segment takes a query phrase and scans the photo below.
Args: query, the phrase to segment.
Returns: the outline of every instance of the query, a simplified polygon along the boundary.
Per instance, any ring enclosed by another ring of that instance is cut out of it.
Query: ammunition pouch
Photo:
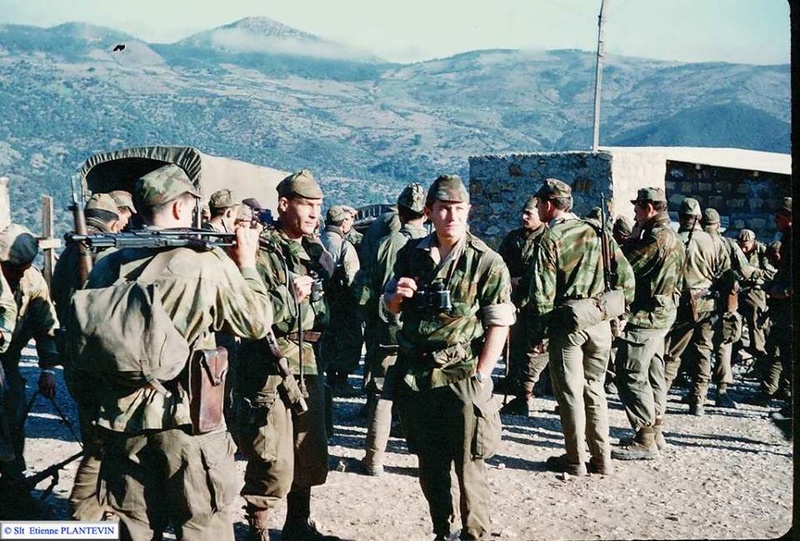
[[[193,434],[202,434],[214,431],[224,427],[225,381],[229,366],[227,349],[219,347],[215,349],[196,350],[191,357],[188,367],[188,374],[190,405],[190,414]]]
[[[723,343],[735,343],[741,339],[743,330],[743,317],[737,312],[732,311],[721,314],[720,332]]]

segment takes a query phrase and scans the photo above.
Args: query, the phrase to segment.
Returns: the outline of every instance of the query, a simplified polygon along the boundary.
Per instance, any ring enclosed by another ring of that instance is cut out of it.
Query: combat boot
[[[694,403],[689,405],[689,414],[695,416],[704,416],[705,412],[704,408],[704,404],[700,403]]]
[[[585,463],[575,463],[569,462],[566,454],[558,456],[552,456],[547,459],[546,466],[549,471],[564,473],[575,476],[583,476],[587,475],[587,469]]]
[[[507,404],[500,409],[500,413],[513,415],[528,416],[532,405],[532,396],[528,395],[524,396],[519,396],[513,399]]]
[[[667,450],[668,445],[663,434],[663,416],[656,416],[654,426],[653,424],[654,436],[654,440],[659,451],[659,452],[663,452]]]
[[[606,456],[602,457],[591,457],[588,464],[588,472],[594,474],[606,476],[611,476],[614,474],[615,470],[610,456]]]
[[[643,427],[637,431],[634,437],[628,444],[612,449],[611,453],[611,457],[618,460],[651,460],[659,457],[659,451],[655,439],[655,433],[653,427]]]
[[[737,409],[737,404],[728,395],[726,391],[722,393],[718,393],[714,405],[719,408]]]
[[[247,541],[269,541],[268,514],[268,509],[258,508],[250,504],[246,505],[246,517],[249,525],[249,529],[247,537]]]

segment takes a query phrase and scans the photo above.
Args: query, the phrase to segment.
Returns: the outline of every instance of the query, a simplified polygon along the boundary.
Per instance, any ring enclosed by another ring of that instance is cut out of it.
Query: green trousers
[[[703,404],[706,398],[711,377],[712,355],[717,320],[713,311],[699,312],[697,321],[693,321],[683,318],[678,318],[666,338],[665,377],[668,391],[680,368],[682,357],[686,356],[685,361],[690,368],[693,378],[693,387],[692,394],[694,403]]]
[[[631,426],[636,432],[644,427],[654,426],[656,416],[663,416],[666,409],[667,391],[664,374],[664,357],[665,339],[668,329],[642,329],[628,326],[617,340],[619,345],[615,359],[616,371],[616,383],[622,403]]]
[[[122,540],[143,540],[160,539],[168,523],[173,526],[177,539],[191,541],[234,541],[231,511],[236,499],[238,477],[234,460],[235,444],[226,430],[194,436],[179,428],[133,435],[108,431],[103,432],[103,458],[101,463],[100,476],[105,489],[108,504],[119,517]]]
[[[570,463],[586,463],[585,448],[588,443],[590,455],[598,461],[610,460],[609,426],[607,401],[604,389],[605,374],[612,341],[611,329],[608,320],[586,329],[571,333],[558,333],[559,329],[551,329],[549,348],[549,363],[551,379],[560,414],[567,458]]]

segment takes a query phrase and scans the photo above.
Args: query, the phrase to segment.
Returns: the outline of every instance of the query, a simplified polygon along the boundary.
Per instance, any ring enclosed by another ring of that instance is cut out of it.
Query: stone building
[[[724,148],[647,147],[608,147],[596,152],[563,152],[476,156],[469,159],[469,186],[472,202],[471,229],[495,248],[508,231],[519,226],[521,209],[526,198],[537,190],[545,178],[558,178],[573,186],[574,212],[583,217],[592,207],[600,206],[600,193],[605,195],[609,214],[633,216],[631,201],[640,187],[655,186],[664,188],[673,218],[682,198],[689,196],[697,198],[703,208],[710,206],[717,209],[729,234],[734,236],[742,227],[754,230],[760,240],[768,242],[774,239],[776,231],[772,216],[777,203],[782,197],[791,195],[791,155]]]

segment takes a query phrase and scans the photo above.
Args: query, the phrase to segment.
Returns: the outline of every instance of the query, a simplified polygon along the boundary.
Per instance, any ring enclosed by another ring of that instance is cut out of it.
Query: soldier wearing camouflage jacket
[[[287,513],[281,536],[284,541],[328,538],[318,532],[310,518],[311,488],[325,483],[328,471],[328,455],[325,419],[324,389],[316,351],[322,332],[328,327],[329,315],[326,299],[318,289],[319,281],[328,279],[333,274],[333,261],[317,238],[312,236],[319,220],[323,193],[309,170],[302,170],[286,177],[277,185],[279,222],[275,230],[266,230],[262,239],[273,246],[259,251],[258,271],[267,285],[274,310],[274,330],[278,345],[301,389],[305,391],[308,411],[298,415],[280,390],[282,379],[275,365],[276,360],[264,343],[243,343],[240,352],[240,372],[236,392],[240,410],[237,415],[239,448],[247,460],[244,486],[241,493],[246,502],[251,538],[269,540],[269,514],[283,498],[287,497]]]
[[[104,500],[120,519],[121,539],[159,539],[170,522],[179,540],[233,540],[231,509],[236,500],[237,475],[234,460],[235,445],[225,427],[207,433],[193,434],[187,385],[176,380],[162,383],[169,393],[150,383],[132,390],[102,376],[68,365],[76,382],[73,397],[83,409],[93,409],[101,443],[102,464],[101,473]],[[237,244],[228,255],[218,248],[199,252],[189,248],[161,250],[146,248],[123,248],[98,260],[84,289],[103,288],[119,282],[139,279],[156,284],[161,304],[178,332],[197,349],[214,347],[214,332],[223,331],[254,340],[265,336],[273,318],[264,284],[255,271],[256,231],[241,229],[236,229]],[[148,226],[157,229],[190,227],[200,195],[183,170],[171,163],[144,175],[136,184],[136,205]]]
[[[664,191],[660,188],[646,188],[638,190],[637,199],[632,201],[637,225],[621,248],[632,267],[636,281],[636,290],[624,330],[619,339],[619,346],[616,357],[616,380],[621,401],[629,421],[635,433],[633,438],[621,447],[611,450],[614,459],[654,459],[666,445],[662,433],[663,417],[666,410],[667,391],[664,379],[664,351],[665,337],[675,320],[677,309],[677,294],[685,253],[684,247],[678,236],[671,228]]]
[[[537,193],[539,217],[548,227],[541,239],[534,265],[529,304],[532,313],[549,326],[549,367],[565,438],[566,454],[548,458],[547,467],[552,470],[578,475],[586,475],[586,444],[590,453],[589,467],[594,473],[612,474],[607,403],[604,388],[604,379],[612,341],[610,323],[606,319],[584,329],[571,330],[555,322],[572,300],[597,299],[604,291],[605,287],[601,240],[598,230],[572,213],[572,192],[570,186],[558,179],[547,179]],[[610,238],[611,255],[616,264],[617,283],[611,286],[623,290],[626,303],[633,301],[635,283],[632,269],[616,243]],[[529,338],[533,344],[541,342],[543,335],[534,333]]]
[[[454,514],[450,472],[454,465],[460,491],[461,539],[486,539],[489,534],[488,486],[484,461],[495,453],[500,437],[500,417],[492,398],[491,373],[502,351],[509,327],[514,321],[514,309],[510,299],[510,280],[507,269],[501,258],[467,230],[469,195],[459,177],[446,175],[435,179],[426,197],[426,213],[434,228],[434,234],[408,242],[398,253],[392,280],[387,284],[382,306],[386,320],[399,316],[403,328],[396,334],[399,347],[398,369],[405,374],[397,398],[409,448],[418,456],[420,484],[429,506],[434,532],[438,540],[449,539]]]

